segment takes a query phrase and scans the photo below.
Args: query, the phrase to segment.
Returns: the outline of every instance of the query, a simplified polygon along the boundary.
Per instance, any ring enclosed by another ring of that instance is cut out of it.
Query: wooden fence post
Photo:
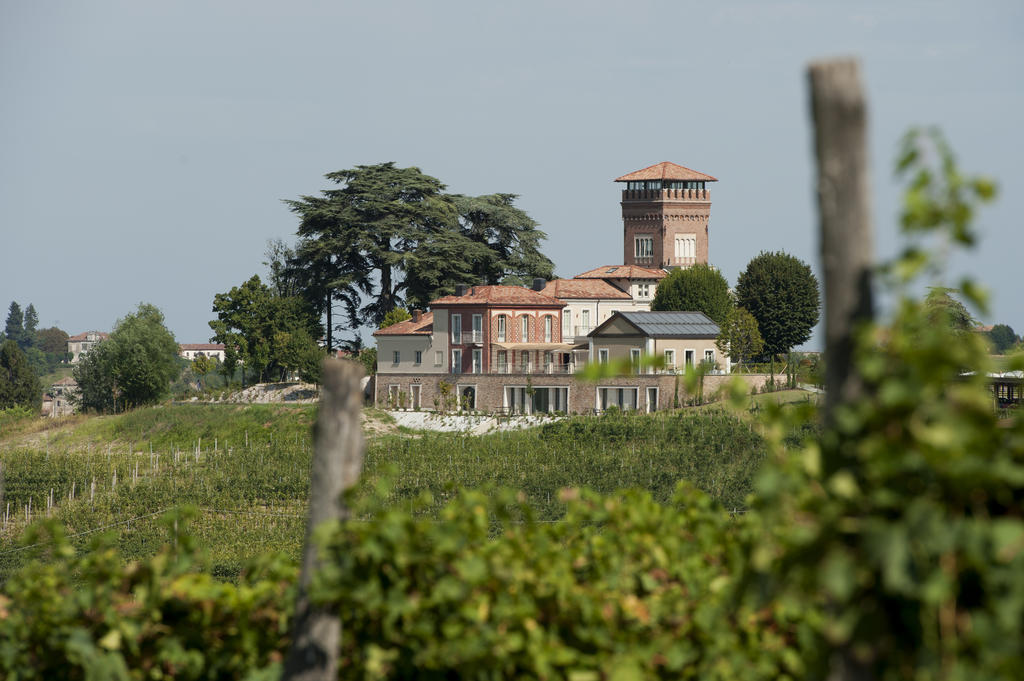
[[[817,190],[825,296],[825,357],[826,367],[825,424],[833,426],[836,406],[864,396],[864,385],[854,365],[854,335],[859,325],[872,319],[873,313],[871,278],[873,253],[869,201],[869,179],[867,163],[866,105],[858,65],[853,59],[814,62],[808,68],[817,164]],[[831,657],[828,681],[868,681],[874,678],[868,665],[856,658],[848,648],[841,648]],[[826,476],[850,463],[837,447],[829,447],[823,461]]]
[[[809,73],[817,166],[817,191],[825,294],[826,422],[830,419],[836,405],[853,400],[863,393],[863,384],[853,366],[853,334],[860,323],[871,320],[873,313],[871,278],[873,254],[869,199],[869,181],[867,154],[866,107],[858,65],[854,60],[834,60],[811,63]]]
[[[363,374],[362,367],[354,362],[328,358],[323,365],[323,383],[312,464],[309,509],[293,632],[292,645],[285,661],[283,679],[291,681],[324,681],[336,679],[339,648],[341,639],[341,623],[338,613],[312,606],[308,594],[309,585],[320,563],[318,548],[313,541],[313,530],[326,521],[346,519],[348,513],[341,498],[342,492],[356,483],[362,468],[364,445],[360,422],[362,399],[360,380]]]

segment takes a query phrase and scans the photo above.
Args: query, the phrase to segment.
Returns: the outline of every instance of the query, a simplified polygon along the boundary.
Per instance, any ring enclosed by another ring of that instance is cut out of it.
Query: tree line
[[[446,184],[414,167],[402,168],[390,162],[327,173],[325,177],[333,186],[318,193],[284,201],[299,220],[294,245],[278,240],[269,242],[264,263],[269,274],[266,284],[258,275],[214,298],[213,340],[226,346],[225,371],[241,362],[259,381],[295,372],[315,381],[322,353],[335,349],[334,332],[343,330],[349,337],[339,345],[355,354],[363,350],[360,328],[377,328],[395,308],[425,308],[432,299],[454,292],[455,283],[490,283],[523,284],[535,277],[552,278],[553,262],[539,250],[545,235],[529,215],[515,205],[516,194],[502,193],[474,196],[446,193]]]

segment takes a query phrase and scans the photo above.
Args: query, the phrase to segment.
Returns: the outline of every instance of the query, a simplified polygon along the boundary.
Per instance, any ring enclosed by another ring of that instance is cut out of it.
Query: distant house
[[[728,373],[731,367],[729,357],[719,357],[715,342],[720,332],[719,326],[701,312],[673,311],[648,312],[621,312],[614,315],[590,334],[590,360],[600,362],[628,359],[638,359],[644,355],[663,358],[664,366],[657,371],[679,372],[691,367],[703,365],[713,373]],[[656,369],[646,368],[643,373],[654,373]]]
[[[596,386],[595,409],[603,410],[613,406],[625,410],[643,409],[650,411],[667,406],[669,395],[668,386],[662,381],[652,381],[650,377],[678,374],[690,367],[704,366],[713,374],[729,373],[729,358],[724,358],[724,371],[714,343],[720,331],[718,325],[701,312],[617,312],[589,335],[590,361],[604,363],[627,360],[634,364],[635,368],[631,373],[616,380],[606,380]],[[645,356],[664,359],[661,367],[643,366],[640,359]]]
[[[74,414],[74,405],[71,400],[73,393],[77,392],[78,386],[77,382],[71,377],[65,377],[51,385],[50,390],[43,396],[42,411],[43,416],[54,418]]]
[[[221,362],[225,360],[225,348],[224,344],[206,343],[204,344],[179,344],[179,356],[192,361],[200,357],[204,357],[213,358]]]
[[[109,334],[103,332],[93,331],[88,331],[69,337],[67,343],[67,352],[72,354],[71,363],[78,363],[81,357],[97,344],[109,338]]]

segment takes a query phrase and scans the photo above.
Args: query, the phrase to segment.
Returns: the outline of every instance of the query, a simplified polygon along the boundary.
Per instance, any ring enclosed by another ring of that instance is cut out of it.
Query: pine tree
[[[5,338],[16,342],[20,347],[23,333],[23,329],[24,319],[21,307],[17,302],[12,301],[10,305],[5,327]]]
[[[42,387],[36,374],[32,369],[26,356],[14,340],[9,339],[0,344],[0,409],[15,407],[25,407],[38,410],[41,406],[42,394]]]
[[[36,334],[38,322],[38,316],[33,304],[30,303],[26,309],[24,315],[22,339],[21,348],[25,350],[36,345]]]

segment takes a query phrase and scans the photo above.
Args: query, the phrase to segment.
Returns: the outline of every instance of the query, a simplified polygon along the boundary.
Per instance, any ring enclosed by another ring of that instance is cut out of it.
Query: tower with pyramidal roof
[[[707,183],[718,181],[715,177],[669,162],[662,162],[617,178],[616,182],[625,183],[621,200],[624,235],[624,264],[652,268],[677,268],[709,263],[709,220],[711,201]]]

